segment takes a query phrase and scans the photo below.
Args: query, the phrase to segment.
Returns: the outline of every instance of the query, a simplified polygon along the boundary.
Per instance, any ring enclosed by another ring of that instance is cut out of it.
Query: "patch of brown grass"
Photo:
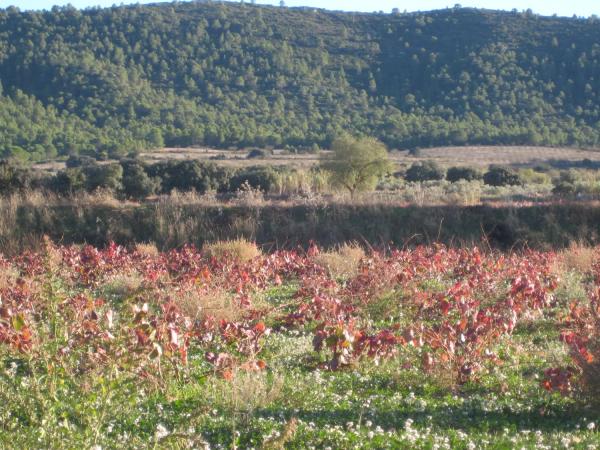
[[[220,259],[228,257],[233,259],[237,262],[242,263],[247,262],[263,254],[256,244],[248,241],[243,238],[238,238],[238,239],[226,241],[221,241],[205,244],[202,249],[203,252],[206,257]]]
[[[331,275],[336,278],[350,278],[356,275],[359,267],[360,262],[365,256],[365,252],[362,247],[355,243],[346,243],[332,251],[322,252],[315,256],[315,262],[328,270]]]
[[[130,272],[128,273],[120,273],[110,277],[104,284],[103,289],[105,295],[120,299],[128,298],[134,295],[141,289],[143,282],[142,276],[136,272]]]
[[[236,302],[233,294],[219,288],[205,289],[197,291],[189,291],[181,294],[179,298],[178,303],[184,315],[188,316],[192,319],[202,319],[210,316],[214,317],[218,320],[225,320],[231,322],[241,319],[243,315],[243,311]]]
[[[266,372],[262,371],[258,372],[239,370],[234,370],[234,374],[231,380],[225,381],[220,385],[215,386],[216,388],[213,394],[213,403],[231,411],[231,413],[243,424],[256,408],[263,408],[268,406],[281,397],[284,383],[283,377],[277,374],[270,375]]]
[[[593,268],[598,256],[598,251],[596,248],[588,246],[582,243],[572,242],[569,247],[559,252],[553,269],[556,274],[563,274],[566,272],[577,272],[581,274],[589,273]]]
[[[141,255],[145,256],[154,257],[158,256],[160,252],[154,243],[137,243],[135,246],[135,252],[136,252]]]
[[[17,279],[19,275],[18,271],[12,266],[2,267],[0,264],[0,290],[9,288],[15,284]]]

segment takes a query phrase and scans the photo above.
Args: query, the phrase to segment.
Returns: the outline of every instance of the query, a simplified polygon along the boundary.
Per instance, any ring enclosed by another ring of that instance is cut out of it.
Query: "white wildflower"
[[[162,424],[158,424],[155,433],[155,438],[156,440],[160,440],[166,437],[170,434],[169,430],[163,425]]]

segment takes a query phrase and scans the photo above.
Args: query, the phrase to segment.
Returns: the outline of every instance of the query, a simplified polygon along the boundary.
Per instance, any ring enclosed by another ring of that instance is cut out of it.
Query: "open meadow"
[[[89,246],[56,246],[47,241],[43,249],[0,261],[0,448],[386,448],[598,448],[600,442],[596,429],[600,424],[598,366],[600,339],[598,293],[600,274],[600,250],[576,245],[560,252],[501,252],[483,248],[453,248],[440,245],[365,250],[353,243],[327,251],[316,247],[263,253],[253,244],[241,239],[205,245],[200,252],[189,246],[163,253],[150,244],[127,249],[113,244],[102,250]]]

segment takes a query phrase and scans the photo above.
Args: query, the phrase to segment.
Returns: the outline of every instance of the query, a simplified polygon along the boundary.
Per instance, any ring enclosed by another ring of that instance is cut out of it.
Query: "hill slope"
[[[0,119],[0,155],[40,159],[57,154],[106,152],[115,156],[141,148],[204,144],[218,147],[260,145],[307,147],[326,144],[343,130],[377,136],[392,147],[477,144],[529,144],[597,146],[600,142],[600,23],[593,19],[548,18],[527,14],[468,9],[453,9],[402,15],[347,13],[226,3],[176,3],[80,10],[68,7],[45,12],[20,12],[15,7],[0,11]]]

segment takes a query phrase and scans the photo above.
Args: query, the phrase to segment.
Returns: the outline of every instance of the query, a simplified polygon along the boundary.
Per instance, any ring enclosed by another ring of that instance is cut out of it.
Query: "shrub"
[[[85,190],[86,184],[86,176],[81,168],[67,168],[67,169],[59,172],[52,180],[50,184],[51,190],[60,194],[69,195]]]
[[[30,170],[23,168],[16,164],[8,160],[0,160],[0,194],[8,194],[20,190],[26,189],[30,186],[32,179],[32,175]]]
[[[152,178],[148,176],[143,165],[136,161],[126,161],[121,163],[123,170],[123,178],[122,182],[123,188],[123,193],[128,197],[142,199],[154,194],[160,189],[161,181],[158,177]]]
[[[574,195],[577,191],[577,187],[573,184],[565,181],[557,180],[554,184],[552,191],[553,194],[558,195]]]
[[[569,347],[571,358],[577,369],[569,368],[565,369],[553,368],[546,371],[546,378],[543,382],[543,386],[549,390],[556,390],[566,393],[576,388],[584,397],[596,407],[600,406],[600,306],[599,299],[600,291],[596,291],[591,297],[589,302],[575,304],[571,306],[571,311],[560,337]]]
[[[551,183],[551,177],[545,173],[541,173],[530,168],[526,168],[528,169],[523,169],[519,171],[519,176],[521,180],[524,184],[538,184],[538,185],[542,184],[547,185]]]
[[[248,167],[240,170],[232,176],[229,182],[228,191],[231,192],[236,192],[240,190],[243,190],[245,185],[249,186],[254,189],[259,189],[266,192],[270,191],[277,181],[277,175],[274,169],[269,167]]]
[[[230,169],[218,166],[213,163],[206,163],[194,160],[176,161],[171,160],[154,164],[147,167],[146,171],[149,177],[154,178],[158,178],[162,180],[161,189],[162,193],[168,193],[175,189],[182,192],[194,190],[201,194],[211,190],[223,192],[228,190],[229,180],[231,173]]]
[[[93,157],[87,156],[71,155],[66,161],[66,168],[74,168],[91,166],[96,165],[96,161]]]
[[[249,159],[262,159],[272,155],[272,151],[267,151],[269,150],[254,148],[256,149],[251,149],[247,155],[248,160]]]
[[[205,244],[202,249],[204,255],[209,258],[222,259],[228,257],[240,263],[249,261],[261,255],[261,251],[255,243],[247,241],[243,238],[238,238],[238,239],[227,241],[221,241]]]
[[[493,186],[501,186],[518,185],[522,184],[519,175],[515,171],[511,169],[506,167],[497,166],[493,166],[484,174],[483,179],[485,184]]]
[[[475,169],[468,167],[450,167],[447,171],[446,175],[446,179],[451,182],[456,182],[462,180],[469,181],[480,180],[482,177],[481,173]]]
[[[438,164],[433,161],[426,161],[424,162],[414,163],[406,172],[405,179],[410,182],[415,182],[436,180],[440,180],[444,179],[445,175],[444,171]]]
[[[94,166],[89,166],[82,169],[86,177],[86,189],[89,191],[93,191],[97,189],[105,189],[113,191],[119,191],[122,187],[123,169],[121,165],[117,164],[108,164],[110,165]]]

